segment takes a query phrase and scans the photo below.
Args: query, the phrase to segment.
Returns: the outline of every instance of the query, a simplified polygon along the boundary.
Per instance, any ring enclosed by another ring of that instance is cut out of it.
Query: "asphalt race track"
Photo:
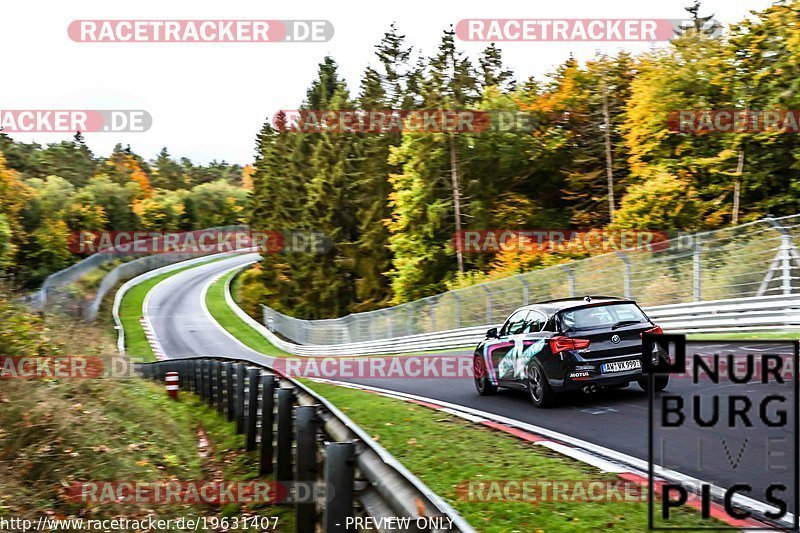
[[[655,433],[657,456],[663,452],[663,466],[723,487],[742,482],[750,483],[754,489],[748,496],[764,502],[764,488],[771,482],[787,480],[790,489],[781,498],[793,502],[792,463],[794,444],[794,403],[785,405],[790,423],[782,427],[766,428],[759,418],[760,401],[770,393],[781,392],[792,398],[792,380],[785,385],[733,384],[726,380],[716,383],[706,380],[694,385],[690,379],[673,379],[666,392],[683,396],[690,405],[693,394],[701,399],[703,416],[713,415],[711,396],[721,393],[720,426],[702,428],[693,423]],[[590,395],[580,393],[564,396],[558,406],[547,409],[534,409],[526,392],[501,389],[494,397],[479,397],[471,379],[444,378],[387,379],[373,378],[349,380],[361,383],[449,402],[505,416],[585,440],[644,460],[648,459],[648,395],[635,384],[627,388],[601,392]],[[248,254],[190,269],[168,278],[152,290],[146,303],[149,319],[167,357],[174,358],[204,355],[217,355],[240,358],[265,363],[272,359],[235,342],[207,313],[202,302],[204,288],[223,272],[236,265],[252,261],[256,254]],[[761,353],[793,355],[790,344],[726,343],[691,343],[690,353]],[[750,412],[755,427],[743,428],[739,418],[737,428],[727,428],[728,409],[726,395],[734,387],[735,393],[747,396],[753,405]],[[779,405],[764,406],[771,418]],[[471,358],[471,353],[453,355]]]

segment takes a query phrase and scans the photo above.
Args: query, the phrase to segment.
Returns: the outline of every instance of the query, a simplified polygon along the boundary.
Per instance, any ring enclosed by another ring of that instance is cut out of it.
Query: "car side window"
[[[531,310],[528,315],[523,329],[521,332],[524,333],[534,333],[538,332],[542,330],[547,320],[545,315],[536,310]]]
[[[500,332],[500,336],[514,335],[520,332],[525,324],[525,319],[528,313],[528,310],[519,310],[511,315],[503,327]]]

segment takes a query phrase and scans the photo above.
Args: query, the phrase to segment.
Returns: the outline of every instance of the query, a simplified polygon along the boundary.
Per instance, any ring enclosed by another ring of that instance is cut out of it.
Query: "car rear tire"
[[[550,406],[554,403],[556,394],[552,389],[549,384],[543,369],[541,365],[538,361],[534,360],[528,369],[527,386],[532,403],[537,407],[541,408]]]
[[[654,391],[657,392],[663,391],[667,386],[669,382],[669,376],[662,375],[658,375],[654,377]],[[637,380],[638,385],[646,392],[650,391],[649,390],[649,380],[646,378]]]
[[[495,385],[489,380],[488,371],[484,359],[480,356],[475,356],[473,361],[474,379],[476,388],[480,396],[487,396],[495,394],[499,388]]]

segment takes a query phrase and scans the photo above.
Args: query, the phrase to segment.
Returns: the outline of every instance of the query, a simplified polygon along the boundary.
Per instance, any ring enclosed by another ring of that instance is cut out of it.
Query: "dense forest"
[[[697,3],[688,9],[694,21],[669,43],[642,54],[598,55],[585,63],[569,58],[546,76],[520,79],[504,64],[500,48],[492,43],[473,62],[460,48],[452,28],[444,30],[437,50],[417,51],[393,24],[375,47],[375,57],[354,89],[345,84],[334,57],[324,57],[299,110],[460,109],[521,112],[533,118],[533,131],[334,133],[301,133],[287,126],[288,117],[280,112],[267,118],[257,136],[255,161],[246,167],[219,163],[198,167],[186,159],[174,160],[165,149],[151,162],[119,146],[107,157],[95,157],[80,139],[41,147],[0,138],[0,264],[22,284],[34,285],[46,274],[76,259],[62,246],[67,232],[85,229],[191,229],[245,221],[258,231],[323,231],[335,244],[327,254],[271,253],[242,277],[242,296],[249,307],[260,302],[301,318],[325,318],[384,307],[457,287],[554,264],[581,256],[575,253],[526,252],[510,249],[491,254],[461,254],[451,244],[457,229],[605,228],[609,229],[688,230],[714,229],[763,217],[800,212],[800,143],[796,133],[781,131],[682,133],[670,127],[670,115],[679,110],[800,109],[800,1],[781,2],[719,32],[707,26],[710,17],[700,16]]]
[[[15,285],[22,287],[36,286],[49,274],[66,267],[80,258],[69,250],[70,235],[79,231],[120,230],[174,231],[246,223],[250,168],[216,161],[206,165],[195,165],[187,158],[173,159],[165,147],[154,160],[148,162],[128,148],[117,145],[108,157],[97,157],[86,145],[80,132],[71,140],[41,146],[35,143],[21,143],[0,132],[0,270]]]
[[[299,110],[340,109],[461,109],[522,111],[535,117],[533,132],[429,133],[300,133],[284,125],[282,115],[268,120],[259,134],[254,166],[251,225],[261,229],[312,228],[326,232],[337,244],[330,254],[317,256],[295,254],[268,256],[244,278],[248,302],[261,301],[287,313],[306,318],[331,317],[408,301],[452,288],[568,260],[564,254],[518,252],[512,249],[495,254],[460,254],[450,245],[456,229],[592,228],[671,230],[712,229],[765,216],[800,212],[800,142],[793,132],[679,133],[669,127],[670,112],[681,110],[753,109],[797,109],[800,102],[800,2],[780,3],[726,29],[720,38],[694,5],[688,9],[695,23],[675,36],[670,44],[641,55],[599,55],[582,65],[571,57],[546,77],[520,80],[504,64],[498,47],[489,45],[475,64],[460,50],[452,29],[444,30],[438,50],[429,56],[417,54],[393,25],[376,46],[376,66],[365,69],[357,91],[347,88],[332,57],[325,58]]]

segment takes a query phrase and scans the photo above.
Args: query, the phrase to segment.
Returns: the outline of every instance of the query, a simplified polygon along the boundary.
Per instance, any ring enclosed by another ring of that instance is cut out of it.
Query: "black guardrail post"
[[[187,388],[188,376],[186,375],[185,368],[185,361],[175,361],[175,368],[179,375],[179,389],[185,391]]]
[[[216,374],[214,371],[214,365],[217,361],[207,361],[206,364],[206,376],[208,376],[208,405],[214,407],[214,396],[217,385],[214,381]]]
[[[295,468],[295,497],[296,533],[314,533],[316,521],[316,506],[313,487],[317,477],[316,458],[316,406],[297,406],[295,410],[296,463]]]
[[[277,467],[276,469],[277,481],[282,482],[291,481],[293,477],[292,458],[292,441],[293,433],[292,406],[294,399],[294,390],[286,388],[278,388],[278,416],[277,439]]]
[[[233,421],[235,418],[235,383],[233,373],[233,364],[229,362],[224,362],[222,366],[223,366],[225,374],[226,394],[226,405],[227,403],[226,412],[228,421]]]
[[[204,399],[208,404],[212,403],[213,399],[212,385],[211,380],[211,362],[208,360],[203,360],[203,369],[205,393]]]
[[[199,394],[199,383],[198,374],[196,370],[196,360],[191,360],[187,362],[188,370],[191,374],[191,389],[195,394]]]
[[[326,501],[324,513],[324,529],[326,533],[346,531],[346,518],[353,514],[353,492],[355,453],[355,444],[351,442],[332,442],[325,446],[326,461],[324,467],[325,495]]]
[[[244,364],[238,363],[235,366],[236,388],[235,394],[236,396],[236,402],[235,406],[236,410],[236,430],[238,434],[244,434],[244,421],[245,415],[244,408],[245,394],[244,396],[245,378],[245,368]]]
[[[251,367],[247,369],[248,389],[248,394],[247,398],[248,402],[247,411],[245,439],[246,447],[246,451],[254,451],[256,448],[256,441],[258,416],[259,380],[261,372],[259,368]]]
[[[205,402],[208,398],[208,374],[206,371],[206,366],[209,362],[204,359],[200,359],[200,398]]]
[[[275,387],[276,381],[274,375],[263,373],[261,377],[262,388],[261,393],[261,428],[260,441],[261,447],[260,454],[259,471],[260,475],[265,475],[273,473],[273,440]]]
[[[200,360],[195,359],[197,360],[193,360],[194,378],[194,391],[198,396],[202,396],[202,375],[200,371]]]
[[[184,368],[184,373],[187,378],[186,381],[187,391],[192,391],[196,389],[194,383],[195,379],[195,375],[193,371],[193,363],[190,359],[183,362]]]
[[[222,388],[218,379],[217,369],[219,368],[219,361],[210,361],[208,368],[208,370],[211,375],[211,397],[208,402],[212,407],[216,407],[217,403],[219,400],[219,393]]]
[[[217,385],[217,395],[216,393],[217,409],[221,414],[224,410],[224,394],[225,388],[222,375],[223,363],[216,360],[214,365],[215,375],[215,381]]]

